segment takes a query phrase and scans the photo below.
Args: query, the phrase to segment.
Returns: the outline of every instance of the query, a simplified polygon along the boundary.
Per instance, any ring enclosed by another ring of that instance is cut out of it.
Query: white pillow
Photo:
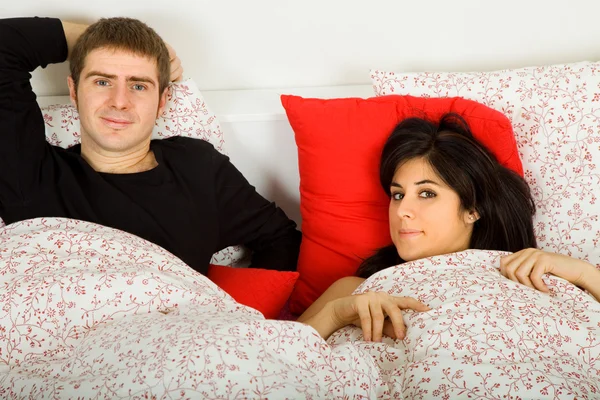
[[[209,109],[195,82],[191,78],[184,81],[170,84],[167,99],[167,103],[161,116],[157,119],[152,135],[152,139],[162,139],[175,136],[185,136],[205,140],[212,144],[220,153],[227,154],[225,146],[224,136],[216,116]],[[46,140],[53,145],[68,148],[80,143],[80,128],[78,111],[70,104],[57,104],[42,108],[46,131]],[[211,263],[221,265],[242,265],[246,262],[244,258],[247,252],[240,246],[234,246],[214,254]],[[0,227],[5,226],[4,222],[0,218]]]
[[[600,184],[600,62],[582,62],[580,63],[487,72],[457,73],[397,73],[371,70],[371,78],[376,95],[401,94],[428,97],[451,97],[458,96],[477,101],[504,113],[512,122],[527,181],[532,189],[537,208],[537,212],[534,223],[538,244],[541,248],[586,259],[600,267],[600,204],[597,197]]]

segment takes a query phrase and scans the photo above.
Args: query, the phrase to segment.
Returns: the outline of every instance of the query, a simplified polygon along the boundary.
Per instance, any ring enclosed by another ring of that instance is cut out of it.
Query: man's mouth
[[[114,129],[122,129],[126,128],[133,123],[132,121],[124,119],[108,117],[101,117],[101,119],[105,125],[106,125]]]

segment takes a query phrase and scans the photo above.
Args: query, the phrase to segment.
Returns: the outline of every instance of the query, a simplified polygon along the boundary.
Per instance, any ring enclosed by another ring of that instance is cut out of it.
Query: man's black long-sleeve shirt
[[[30,84],[31,72],[39,66],[66,61],[68,50],[61,20],[41,18],[0,19],[0,216],[7,224],[36,217],[65,217],[94,222],[138,235],[168,250],[198,271],[205,274],[212,254],[228,246],[242,244],[253,250],[252,267],[286,270],[295,270],[301,235],[282,210],[259,195],[229,160],[205,141],[180,137],[151,141],[151,148],[159,166],[145,172],[128,174],[97,173],[80,155],[80,146],[64,149],[46,143],[43,117]]]

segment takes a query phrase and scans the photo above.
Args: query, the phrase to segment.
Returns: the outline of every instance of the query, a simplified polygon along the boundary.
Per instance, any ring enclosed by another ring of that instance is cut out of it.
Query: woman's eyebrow
[[[432,180],[426,179],[424,180],[420,180],[422,181],[415,182],[415,185],[432,184],[438,186],[440,186],[440,184]]]
[[[432,184],[437,186],[441,186],[440,184],[432,180],[426,179],[414,183],[415,185]],[[390,185],[390,187],[395,187],[402,188],[402,185],[396,182],[392,182]]]

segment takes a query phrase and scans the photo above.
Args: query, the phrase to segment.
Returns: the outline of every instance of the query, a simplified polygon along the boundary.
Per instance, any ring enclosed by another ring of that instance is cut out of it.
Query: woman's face
[[[473,228],[473,224],[478,218],[478,214],[462,209],[458,194],[443,182],[424,159],[416,158],[404,163],[396,172],[390,186],[391,198],[389,208],[389,218],[391,237],[400,257],[406,261],[410,261],[427,257],[460,251],[468,249]]]

